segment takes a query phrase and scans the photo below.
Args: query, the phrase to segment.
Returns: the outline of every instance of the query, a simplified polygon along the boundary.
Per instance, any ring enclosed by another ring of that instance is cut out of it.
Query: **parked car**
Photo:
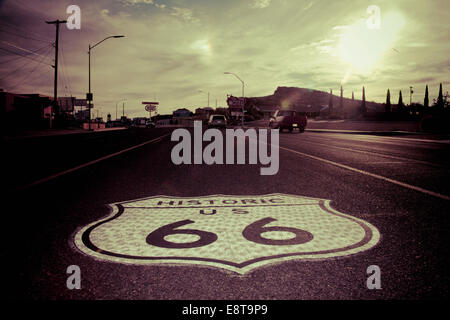
[[[146,127],[149,128],[155,128],[156,126],[154,122],[149,120],[147,120],[146,123]]]
[[[293,110],[277,110],[274,115],[270,120],[269,127],[274,129],[279,128],[281,132],[284,128],[291,132],[295,129],[297,129],[301,132],[303,132],[307,125],[307,116],[303,113],[298,112]]]
[[[225,116],[223,115],[211,115],[208,122],[208,127],[219,127],[226,128],[227,124],[227,120]]]

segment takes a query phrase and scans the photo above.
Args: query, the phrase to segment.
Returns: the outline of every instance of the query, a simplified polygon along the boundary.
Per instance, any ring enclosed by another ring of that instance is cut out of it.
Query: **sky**
[[[44,22],[69,18],[66,7],[77,4],[81,11],[80,29],[71,30],[63,23],[60,33],[58,96],[84,98],[88,89],[88,48],[109,36],[124,34],[124,38],[105,40],[91,51],[91,77],[95,111],[104,117],[109,113],[115,118],[117,105],[119,118],[125,103],[125,114],[130,117],[148,116],[142,101],[159,101],[159,114],[167,114],[178,108],[187,108],[193,111],[198,107],[207,107],[209,92],[210,107],[226,106],[227,94],[242,96],[242,84],[237,77],[223,72],[235,73],[245,83],[245,96],[254,97],[272,95],[278,86],[291,86],[327,91],[331,89],[337,95],[342,84],[345,97],[360,97],[365,85],[367,101],[384,102],[389,87],[392,102],[397,103],[399,89],[403,94],[403,100],[409,104],[409,87],[414,87],[413,101],[423,103],[425,85],[429,85],[430,101],[438,95],[439,83],[443,83],[445,94],[450,84],[450,26],[448,15],[450,4],[449,0],[338,0],[69,0],[0,0],[0,88],[13,93],[38,93],[53,96],[55,26]]]

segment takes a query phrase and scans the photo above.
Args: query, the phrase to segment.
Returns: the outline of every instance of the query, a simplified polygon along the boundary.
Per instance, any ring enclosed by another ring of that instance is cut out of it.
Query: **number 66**
[[[180,249],[200,247],[208,245],[214,242],[219,238],[215,233],[200,230],[190,229],[176,229],[185,225],[195,223],[191,220],[184,220],[163,226],[150,233],[146,238],[146,242],[150,245],[172,249]],[[297,228],[289,227],[278,227],[280,226],[264,227],[268,224],[277,220],[269,217],[257,221],[249,225],[243,230],[242,234],[244,238],[252,242],[265,245],[295,245],[307,243],[313,239],[313,235],[309,232]],[[198,240],[190,242],[182,243],[171,242],[163,238],[175,234],[183,234],[196,235],[200,237]],[[290,239],[268,239],[261,236],[266,232],[287,232],[295,234],[295,237]]]

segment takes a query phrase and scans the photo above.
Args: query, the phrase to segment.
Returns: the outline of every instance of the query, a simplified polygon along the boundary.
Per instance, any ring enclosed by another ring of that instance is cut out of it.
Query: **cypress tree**
[[[429,107],[429,100],[428,85],[426,85],[425,95],[424,102],[424,106],[425,108]]]
[[[343,109],[343,89],[341,85],[340,92],[340,108],[342,112]]]
[[[387,92],[386,103],[386,113],[387,113],[391,112],[391,108],[390,95],[390,91],[389,88]]]
[[[439,108],[443,108],[444,106],[443,96],[442,87],[442,83],[440,83],[440,87],[439,94],[437,102],[437,105]]]
[[[399,94],[398,107],[399,111],[402,111],[404,106],[402,98],[402,91],[400,90]]]
[[[332,114],[333,110],[333,96],[332,89],[330,89],[330,93],[329,108],[329,114]]]
[[[364,85],[363,87],[362,100],[361,108],[361,112],[362,114],[366,114],[367,110],[366,106],[365,89]]]

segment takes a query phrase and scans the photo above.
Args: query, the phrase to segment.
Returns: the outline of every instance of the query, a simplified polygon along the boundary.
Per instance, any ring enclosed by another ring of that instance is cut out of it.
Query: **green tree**
[[[428,85],[426,85],[425,95],[424,102],[424,106],[425,108],[429,107],[429,98]]]

